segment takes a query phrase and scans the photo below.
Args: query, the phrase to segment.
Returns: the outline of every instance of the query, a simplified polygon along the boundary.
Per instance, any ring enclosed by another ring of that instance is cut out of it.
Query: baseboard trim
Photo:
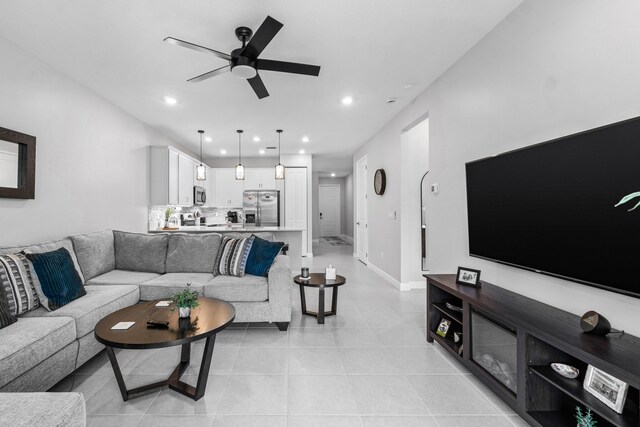
[[[422,281],[416,281],[402,282],[401,285],[401,290],[405,290],[422,289],[426,289],[426,280]]]
[[[358,258],[358,254],[355,252],[354,251],[353,256],[354,258]]]
[[[353,245],[353,237],[343,234],[340,237],[346,242]]]
[[[402,284],[386,272],[369,261],[366,265],[379,275],[391,283],[392,286],[398,289],[403,290],[402,288]]]

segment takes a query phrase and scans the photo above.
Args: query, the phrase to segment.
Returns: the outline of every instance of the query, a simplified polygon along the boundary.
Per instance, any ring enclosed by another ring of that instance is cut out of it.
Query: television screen
[[[467,198],[470,255],[634,296],[640,297],[640,216],[640,207],[630,211],[640,200],[639,196],[615,207],[624,196],[640,191],[640,119],[633,119],[466,164]]]

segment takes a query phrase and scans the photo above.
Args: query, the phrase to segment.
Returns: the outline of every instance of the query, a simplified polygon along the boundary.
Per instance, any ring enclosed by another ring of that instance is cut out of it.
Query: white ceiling
[[[0,34],[131,114],[196,152],[199,150],[197,129],[203,129],[214,139],[204,147],[206,157],[219,156],[220,149],[226,149],[229,157],[237,153],[236,129],[244,129],[243,154],[256,157],[260,148],[277,143],[276,129],[283,128],[282,153],[297,153],[301,148],[317,157],[318,171],[332,172],[337,166],[351,168],[350,155],[467,51],[519,4],[521,0],[315,0],[187,0],[0,0]],[[264,71],[261,75],[271,96],[259,101],[247,83],[228,73],[199,83],[186,83],[187,79],[225,65],[225,61],[209,55],[165,43],[162,39],[171,36],[228,53],[241,45],[233,32],[237,26],[248,26],[255,31],[268,14],[285,25],[260,57],[321,65],[320,77],[312,77]],[[339,102],[344,95],[352,95],[356,101],[349,108]],[[166,94],[177,98],[178,105],[168,106],[162,100]],[[263,139],[258,144],[251,140],[256,134]],[[386,104],[389,97],[396,97],[398,102]],[[300,141],[305,135],[311,140],[305,144]]]

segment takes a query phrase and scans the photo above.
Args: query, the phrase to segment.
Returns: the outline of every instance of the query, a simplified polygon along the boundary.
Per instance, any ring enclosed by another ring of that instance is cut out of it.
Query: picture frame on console
[[[459,266],[456,277],[456,284],[463,285],[475,287],[480,287],[480,277],[481,271],[479,270],[462,267]]]
[[[590,364],[587,369],[583,385],[584,389],[617,413],[621,414],[625,403],[629,386],[628,384],[598,369]]]

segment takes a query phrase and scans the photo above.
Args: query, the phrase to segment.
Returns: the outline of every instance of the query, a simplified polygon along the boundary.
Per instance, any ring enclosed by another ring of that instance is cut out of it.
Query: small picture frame
[[[443,318],[442,318],[440,323],[436,331],[436,334],[442,337],[446,337],[448,331],[451,324],[451,321],[447,319]]]
[[[628,390],[628,384],[598,369],[590,364],[587,369],[583,384],[583,388],[617,413],[621,414],[624,406]]]
[[[456,278],[456,284],[476,287],[480,287],[480,275],[481,271],[464,267],[458,267]]]

